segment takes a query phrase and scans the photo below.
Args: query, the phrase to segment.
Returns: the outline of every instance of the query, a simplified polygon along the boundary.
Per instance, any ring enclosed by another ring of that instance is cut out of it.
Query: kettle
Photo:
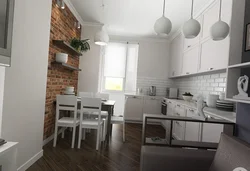
[[[151,86],[149,89],[149,96],[156,96],[156,86]]]

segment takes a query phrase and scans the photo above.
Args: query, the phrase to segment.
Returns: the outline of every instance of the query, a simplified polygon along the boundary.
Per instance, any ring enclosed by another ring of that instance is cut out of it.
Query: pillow
[[[238,167],[242,167],[249,171],[250,171],[250,145],[246,143],[235,138],[229,136],[223,133],[222,132],[220,141],[219,146],[215,155],[215,157],[209,171],[232,171],[236,168]]]

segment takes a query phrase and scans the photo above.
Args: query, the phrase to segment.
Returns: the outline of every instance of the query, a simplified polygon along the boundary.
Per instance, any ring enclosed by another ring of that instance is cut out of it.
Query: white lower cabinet
[[[189,122],[173,121],[173,137],[178,140],[195,141],[209,142],[218,143],[220,139],[221,132],[223,132],[223,125],[217,124],[203,124],[201,123]],[[182,116],[193,117],[197,115],[196,110],[192,108],[184,106],[175,102],[171,100],[167,100],[167,115],[170,116]],[[169,129],[170,127],[170,122],[166,122],[164,126],[166,127],[166,132],[168,127]],[[216,119],[220,119],[221,118],[216,117],[212,117]],[[205,113],[207,115],[206,116],[210,115]]]
[[[186,122],[185,136],[185,140],[190,141],[200,141],[201,135],[200,137],[201,131],[201,124],[199,123],[190,122]],[[197,115],[196,110],[189,108],[187,108],[187,117],[193,117]]]
[[[125,103],[125,110],[124,117],[126,121],[142,121],[143,119],[143,114],[142,116],[143,110],[143,97],[137,96],[126,96]]]
[[[184,140],[185,138],[185,127],[186,123],[184,122],[178,121],[174,121],[173,124],[173,135],[175,139],[180,140]],[[174,116],[180,117],[181,116],[185,117],[186,115],[186,111],[185,107],[184,107],[181,105],[180,104],[176,104],[174,111]]]
[[[144,97],[143,112],[143,113],[154,114],[161,114],[161,106],[162,98],[154,97]]]
[[[220,124],[203,124],[202,133],[202,142],[207,142],[218,143],[220,139],[221,133],[223,132],[224,126]],[[220,118],[213,117],[213,118],[218,119]],[[207,113],[206,115],[208,115]]]
[[[138,96],[126,96],[125,105],[124,117],[126,121],[143,121],[143,115],[144,113],[151,114],[161,114],[161,104],[162,98],[160,97],[139,96]]]

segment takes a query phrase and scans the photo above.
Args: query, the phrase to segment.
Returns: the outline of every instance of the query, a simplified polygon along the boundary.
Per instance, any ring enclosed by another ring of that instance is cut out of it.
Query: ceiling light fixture
[[[81,28],[81,24],[78,20],[77,27],[79,30]]]
[[[104,25],[101,30],[98,32],[96,34],[94,38],[94,41],[96,45],[105,46],[108,44],[109,40],[109,35],[108,35],[106,30]],[[104,12],[105,14],[104,10],[104,6],[105,7],[104,3],[102,0],[103,15],[104,18]]]
[[[222,0],[220,0],[220,6],[219,17],[219,21],[217,22],[212,26],[210,31],[212,39],[215,41],[219,41],[224,39],[228,36],[230,29],[229,25],[225,22],[221,20],[222,10]]]
[[[198,36],[200,32],[201,28],[201,26],[199,22],[193,18],[193,16],[194,0],[192,0],[191,13],[191,19],[188,20],[183,26],[183,33],[186,39],[192,39]]]
[[[161,18],[160,18],[155,22],[154,29],[157,34],[161,36],[166,36],[170,33],[172,29],[172,25],[171,21],[167,18],[165,16],[165,0],[164,0],[163,7],[163,14]]]
[[[61,9],[65,9],[65,4],[63,0],[61,0]]]

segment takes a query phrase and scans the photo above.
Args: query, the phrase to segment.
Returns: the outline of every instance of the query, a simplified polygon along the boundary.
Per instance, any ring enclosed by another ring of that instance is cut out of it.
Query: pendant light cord
[[[165,0],[164,0],[163,7],[163,16],[165,16]]]
[[[192,0],[191,13],[191,19],[193,19],[193,14],[194,4],[194,0]]]
[[[220,8],[219,15],[219,19],[221,22],[222,9],[222,0],[220,0]]]

